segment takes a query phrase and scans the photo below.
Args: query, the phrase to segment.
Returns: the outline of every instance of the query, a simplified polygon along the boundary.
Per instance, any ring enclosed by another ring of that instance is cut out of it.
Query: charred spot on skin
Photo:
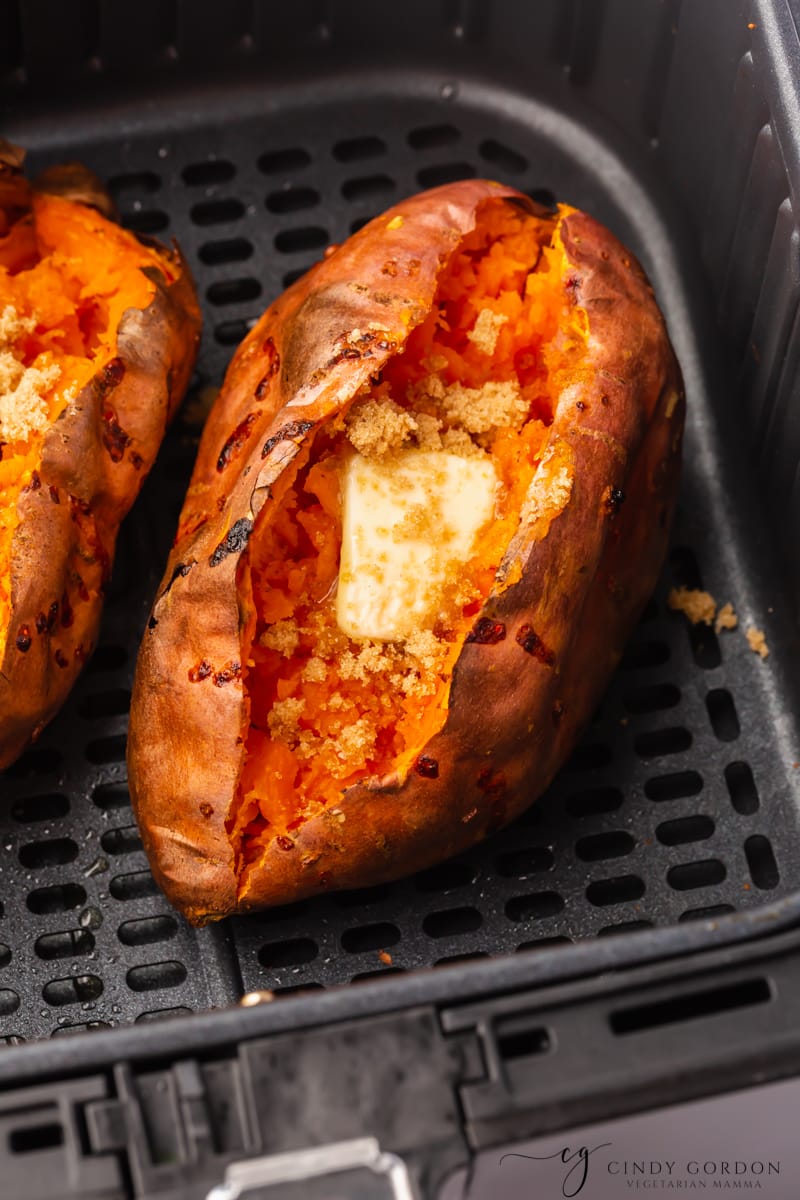
[[[202,802],[199,806],[199,811],[204,818],[208,819],[214,814],[214,808],[209,802]]]
[[[188,678],[190,682],[201,682],[208,678],[212,675],[213,669],[210,663],[206,659],[202,660],[188,671]]]
[[[22,493],[38,492],[41,488],[41,479],[37,470],[32,471],[30,481],[22,489]]]
[[[233,525],[224,539],[219,544],[209,558],[209,566],[216,567],[227,557],[231,554],[239,554],[246,548],[253,529],[253,521],[248,518],[241,518]]]
[[[162,597],[168,594],[178,578],[186,577],[196,564],[196,560],[191,560],[187,562],[178,563],[174,569],[171,577],[167,586],[162,594]]]
[[[148,621],[148,630],[151,631],[157,627],[158,623],[158,619],[151,615]]]
[[[417,276],[421,268],[421,261],[416,258],[411,258],[408,263],[406,270],[409,277],[413,278]]]
[[[239,423],[223,445],[216,464],[216,470],[221,473],[239,453],[250,436],[257,417],[257,413],[251,412]]]
[[[136,451],[131,451],[129,454],[129,460],[134,469],[138,471],[142,468],[144,461],[143,456]]]
[[[388,259],[383,265],[381,269],[381,273],[391,278],[395,278],[398,273],[398,264],[396,259]]]
[[[424,778],[433,779],[438,778],[439,772],[439,766],[438,761],[430,756],[422,754],[418,757],[414,765],[416,773]]]
[[[99,399],[104,400],[122,381],[125,375],[125,362],[119,357],[114,357],[94,378],[94,388]]]
[[[482,617],[476,621],[466,639],[466,643],[475,643],[485,645],[495,645],[504,640],[506,636],[506,629],[505,624],[487,617]]]
[[[502,771],[495,771],[490,765],[481,769],[477,779],[477,787],[491,800],[495,802],[506,792],[507,786],[506,777]]]
[[[282,850],[287,852],[294,849],[294,841],[284,835],[277,835],[275,838],[276,845]]]
[[[102,441],[112,461],[116,463],[120,462],[124,456],[125,451],[131,442],[131,437],[120,425],[114,408],[108,404],[104,404],[102,411],[103,428]]]
[[[268,389],[270,382],[280,370],[281,361],[280,356],[275,347],[273,337],[269,337],[263,342],[262,352],[267,358],[267,367],[255,390],[255,398],[261,400]]]
[[[78,577],[78,593],[81,600],[87,603],[90,599],[90,595],[85,583],[81,577]]]
[[[214,674],[213,680],[216,687],[222,687],[234,680],[241,678],[241,668],[240,663],[235,660],[228,664],[220,671]]]
[[[32,643],[32,638],[29,626],[23,623],[18,630],[15,643],[18,650],[22,653],[27,653]]]
[[[51,484],[49,487],[49,495],[52,502],[56,504],[60,504],[60,499],[57,486]]]
[[[553,705],[552,712],[552,719],[554,724],[557,725],[561,722],[565,712],[565,704],[560,700],[556,700]]]
[[[281,442],[301,438],[313,428],[313,421],[292,421],[280,429],[265,442],[261,455],[262,459],[266,458],[271,451]]]
[[[61,603],[61,624],[63,628],[67,628],[71,627],[74,621],[74,613],[66,591],[62,594]]]
[[[517,632],[516,641],[524,651],[545,665],[552,667],[555,662],[555,656],[529,624],[522,624]]]
[[[53,601],[48,610],[45,627],[48,633],[51,633],[57,622],[59,613],[59,601]]]
[[[576,402],[575,408],[580,412],[584,412],[587,408],[586,403],[580,400]]]
[[[47,619],[44,612],[40,612],[36,618],[35,624],[37,633],[41,635],[47,630]]]
[[[57,649],[54,656],[56,664],[62,669],[68,668],[68,660],[61,650]]]
[[[565,289],[572,303],[577,303],[578,296],[577,295],[581,281],[579,276],[575,273],[571,273],[565,280]]]
[[[610,486],[607,490],[604,502],[607,513],[611,517],[615,516],[624,502],[626,497],[625,491],[615,486]]]
[[[71,515],[75,520],[76,514],[87,516],[91,516],[91,509],[88,502],[70,493],[69,499],[70,503]]]
[[[609,398],[607,394],[603,394],[600,398],[600,401],[603,406],[606,407],[609,405]]]

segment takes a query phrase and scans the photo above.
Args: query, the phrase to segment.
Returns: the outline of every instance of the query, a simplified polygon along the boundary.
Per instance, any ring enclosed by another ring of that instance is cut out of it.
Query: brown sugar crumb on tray
[[[757,654],[763,659],[767,658],[769,654],[769,648],[763,631],[754,627],[750,627],[745,632],[748,643],[752,651]]]

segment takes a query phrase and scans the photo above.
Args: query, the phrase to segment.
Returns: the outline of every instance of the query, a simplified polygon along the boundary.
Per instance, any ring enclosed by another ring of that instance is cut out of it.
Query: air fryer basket
[[[778,70],[791,32],[783,3],[510,3],[405,3],[402,21],[385,6],[339,3],[158,5],[138,2],[138,17],[125,29],[122,5],[79,5],[83,22],[39,30],[41,4],[21,4],[7,46],[7,134],[30,147],[30,167],[78,157],[109,181],[128,227],[182,243],[204,303],[205,330],[195,386],[122,533],[99,647],[61,715],[0,782],[0,1036],[10,1043],[83,1029],[105,1028],[232,1003],[245,991],[309,989],[519,950],[546,957],[552,977],[569,968],[570,942],[639,930],[626,955],[658,957],[658,927],[685,925],[671,946],[750,936],[764,911],[774,924],[791,916],[800,879],[800,815],[792,567],[774,550],[772,528],[788,543],[800,432],[789,407],[797,376],[797,232],[791,196],[798,180]],[[150,875],[129,806],[124,759],[127,710],[138,642],[170,542],[196,447],[200,411],[236,345],[268,301],[323,253],[399,196],[473,174],[502,179],[537,197],[552,195],[595,213],[632,247],[649,270],[684,369],[690,409],[680,510],[664,575],[591,728],[547,795],[520,820],[473,852],[401,883],[320,899],[194,932],[165,904]],[[668,610],[666,592],[677,584],[706,588],[738,611],[740,629],[718,635]],[[771,654],[763,661],[747,647],[745,628],[763,629]]]

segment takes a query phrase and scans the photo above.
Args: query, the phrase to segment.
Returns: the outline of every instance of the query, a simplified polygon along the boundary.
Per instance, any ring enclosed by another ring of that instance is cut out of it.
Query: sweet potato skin
[[[316,426],[341,409],[398,348],[432,304],[438,272],[462,237],[473,228],[480,203],[498,196],[530,209],[531,202],[509,187],[469,180],[407,200],[373,222],[297,283],[268,310],[236,353],[205,431],[179,533],[140,653],[131,713],[128,762],[132,799],[154,873],[172,903],[198,924],[235,912],[284,903],[327,889],[366,886],[419,870],[464,849],[514,818],[547,786],[593,711],[660,570],[677,485],[684,402],[679,370],[649,285],[640,267],[610,233],[586,215],[565,209],[558,224],[570,269],[563,285],[589,318],[589,368],[562,388],[543,459],[532,484],[526,515],[478,619],[504,626],[501,640],[466,642],[454,671],[446,722],[405,778],[372,779],[343,791],[337,813],[313,817],[239,876],[225,826],[242,764],[249,713],[241,678],[241,646],[251,638],[255,617],[240,566],[255,520],[280,486],[281,473]]]
[[[191,275],[178,250],[158,248],[172,281],[155,269],[149,275],[155,290],[147,309],[127,309],[117,328],[117,356],[84,386],[45,435],[39,470],[17,500],[18,523],[11,546],[11,604],[7,639],[0,671],[0,771],[11,764],[59,710],[95,645],[119,526],[135,499],[154,460],[169,421],[188,386],[199,343],[200,315]],[[99,181],[87,169],[74,165],[49,170],[33,186],[33,191],[52,192],[112,215],[112,204]],[[25,196],[28,184],[12,178],[22,166],[7,152],[4,161],[8,195]]]

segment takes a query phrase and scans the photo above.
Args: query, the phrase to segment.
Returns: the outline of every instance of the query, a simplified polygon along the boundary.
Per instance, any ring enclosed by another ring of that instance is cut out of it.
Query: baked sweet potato
[[[175,544],[140,652],[131,715],[128,762],[131,795],[154,873],[170,900],[195,924],[331,889],[375,884],[423,868],[462,850],[511,820],[540,794],[565,758],[595,707],[661,567],[676,489],[684,409],[680,372],[647,279],[633,257],[595,220],[566,206],[550,213],[511,189],[482,180],[445,186],[403,202],[350,238],[275,302],[239,347],[205,429]]]
[[[98,180],[87,169],[72,165],[50,169],[31,186],[22,175],[22,153],[3,142],[0,146],[0,770],[8,766],[57,712],[94,647],[118,529],[154,460],[168,422],[188,383],[196,356],[200,319],[192,281],[179,252],[137,238],[113,222],[111,201]]]

